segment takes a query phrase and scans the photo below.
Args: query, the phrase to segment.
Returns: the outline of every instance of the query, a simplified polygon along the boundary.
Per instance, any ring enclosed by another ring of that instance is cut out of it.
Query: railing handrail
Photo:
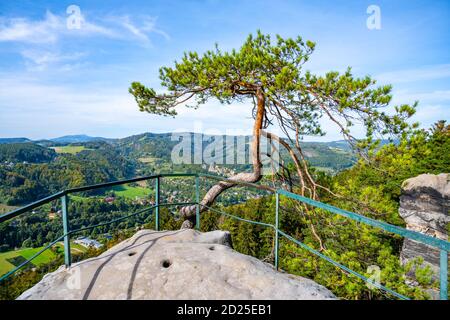
[[[142,181],[165,177],[203,177],[221,181],[226,181],[240,185],[249,186],[262,190],[279,193],[288,197],[334,213],[351,219],[355,221],[361,222],[410,239],[439,248],[443,250],[450,251],[450,242],[443,240],[415,231],[396,226],[382,221],[369,218],[356,213],[335,207],[288,191],[281,189],[276,189],[266,186],[253,183],[232,180],[227,178],[214,175],[198,173],[176,173],[174,174],[160,174],[140,177],[104,183],[90,185],[74,188],[70,188],[54,194],[47,197],[4,214],[0,216],[0,223],[4,222],[24,213],[34,209],[42,205],[58,199],[62,196],[78,192],[93,190]]]
[[[199,228],[199,207],[202,206],[211,211],[229,216],[242,221],[273,228],[276,234],[275,251],[275,266],[278,270],[278,239],[280,235],[327,261],[365,281],[369,281],[368,278],[335,261],[280,230],[278,221],[279,195],[284,196],[356,221],[429,245],[440,249],[440,299],[447,299],[447,261],[450,248],[450,242],[374,219],[324,203],[284,190],[258,184],[234,180],[229,178],[203,173],[167,173],[140,177],[67,189],[49,196],[27,205],[4,214],[0,216],[0,223],[4,222],[59,198],[63,199],[63,210],[64,234],[56,240],[49,244],[13,270],[0,277],[0,281],[14,273],[57,242],[64,238],[66,265],[71,265],[69,236],[74,233],[123,220],[137,214],[155,209],[155,222],[156,230],[159,230],[159,206],[165,206],[188,205],[197,204],[196,214],[197,220],[196,228]],[[67,211],[67,196],[73,193],[111,187],[119,185],[137,182],[156,179],[156,199],[154,205],[111,221],[74,230],[69,229],[67,223],[68,216]],[[199,177],[229,182],[237,185],[241,185],[271,192],[276,195],[276,225],[246,219],[220,211],[200,203],[199,196]],[[166,177],[196,177],[196,202],[164,203],[159,203],[159,189],[160,179]],[[408,298],[380,284],[371,284],[404,300]]]
[[[0,223],[4,222],[24,213],[34,209],[42,205],[58,199],[63,196],[78,192],[93,190],[115,186],[125,184],[138,182],[148,180],[154,179],[160,177],[181,177],[198,176],[194,173],[180,173],[178,174],[162,174],[139,177],[134,178],[103,183],[83,186],[79,187],[66,189],[44,198],[4,214],[0,215]]]

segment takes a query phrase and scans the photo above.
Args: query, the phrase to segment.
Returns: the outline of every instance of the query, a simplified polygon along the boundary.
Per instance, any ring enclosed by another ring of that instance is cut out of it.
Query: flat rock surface
[[[226,299],[337,299],[330,291],[311,280],[276,271],[272,266],[257,259],[237,252],[230,248],[230,236],[228,232],[218,231],[203,233],[190,229],[160,232],[149,230],[141,230],[132,237],[115,246],[97,257],[88,259],[72,265],[68,270],[63,266],[54,272],[48,274],[36,285],[21,295],[18,299]]]

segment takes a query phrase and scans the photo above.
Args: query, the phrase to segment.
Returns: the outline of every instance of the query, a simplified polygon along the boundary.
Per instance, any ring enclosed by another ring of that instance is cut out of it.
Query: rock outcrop
[[[230,247],[231,240],[229,232],[219,231],[203,233],[190,229],[158,232],[150,230],[142,230],[129,239],[115,246],[97,257],[76,263],[68,269],[63,266],[54,272],[46,275],[37,285],[22,294],[18,299],[227,299],[335,299],[334,295],[327,289],[308,279],[276,271],[272,266],[252,257],[238,253]]]
[[[449,211],[450,207],[450,174],[443,173],[438,175],[427,174],[423,174],[405,181],[402,186],[402,194],[400,198],[400,203],[399,214],[405,220],[407,229],[413,230],[419,232],[444,240],[448,240],[447,228],[450,221]],[[409,239],[405,239],[401,254],[402,264],[417,257],[423,257],[425,265],[429,265],[433,271],[436,278],[439,273],[439,250],[424,244]]]

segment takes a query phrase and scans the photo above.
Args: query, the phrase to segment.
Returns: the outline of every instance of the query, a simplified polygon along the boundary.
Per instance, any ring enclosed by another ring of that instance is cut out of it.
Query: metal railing
[[[281,236],[313,254],[327,261],[348,273],[368,283],[372,286],[384,291],[398,298],[408,300],[409,298],[384,286],[349,268],[280,230],[279,221],[280,195],[304,203],[373,227],[411,239],[430,246],[440,250],[440,300],[447,300],[448,268],[448,253],[450,249],[450,242],[443,240],[367,217],[292,193],[282,189],[276,189],[263,185],[232,180],[223,177],[198,173],[181,173],[179,174],[162,174],[117,181],[69,189],[55,194],[0,216],[0,223],[7,221],[54,200],[60,199],[62,207],[63,235],[42,248],[31,257],[12,270],[0,277],[0,283],[29,263],[43,252],[64,239],[64,261],[68,268],[71,264],[70,238],[72,234],[86,230],[124,220],[132,216],[154,210],[154,216],[155,230],[159,230],[160,224],[160,207],[187,205],[196,205],[196,229],[200,229],[200,206],[206,207],[209,211],[252,224],[273,228],[274,232],[274,266],[278,271],[279,265],[279,240]],[[148,180],[155,180],[155,204],[114,220],[74,230],[70,229],[70,216],[68,210],[68,203],[70,194]],[[273,224],[250,220],[218,210],[200,203],[200,177],[221,181],[233,182],[234,184],[268,191],[275,195],[275,223]],[[195,202],[165,203],[160,203],[160,178],[174,178],[176,177],[195,177]]]

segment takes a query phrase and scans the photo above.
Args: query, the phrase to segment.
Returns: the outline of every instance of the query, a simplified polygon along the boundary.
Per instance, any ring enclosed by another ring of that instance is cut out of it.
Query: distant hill
[[[0,163],[7,162],[11,162],[15,163],[20,162],[39,163],[43,163],[48,162],[53,160],[57,155],[54,150],[29,142],[30,143],[16,143],[0,144]]]
[[[171,159],[171,154],[173,147],[179,143],[178,139],[172,140],[172,133],[162,133],[158,134],[152,133],[145,133],[115,140],[113,144],[124,156],[145,162],[154,162],[158,159],[166,163],[170,163]],[[315,167],[334,172],[350,167],[355,163],[356,157],[349,145],[346,141],[336,141],[332,142],[302,142],[303,151],[308,161]],[[207,135],[203,135],[203,151],[207,147],[211,139],[215,136]],[[282,149],[282,157],[288,161],[291,161],[286,150]],[[238,150],[233,151],[234,145],[229,148],[228,143],[223,152],[238,152]],[[246,136],[245,144],[249,145],[251,136]],[[183,133],[191,135],[191,144],[194,140],[193,133]],[[223,135],[223,141],[227,141],[227,137]],[[159,168],[162,163],[158,163]]]
[[[105,143],[116,150],[120,155],[132,160],[142,163],[152,163],[153,170],[162,168],[163,165],[171,163],[171,154],[173,147],[179,143],[178,139],[172,140],[172,133],[144,133],[119,139],[110,139],[102,137],[94,137],[83,134],[77,135],[68,135],[52,139],[32,141],[26,138],[10,138],[0,139],[0,143],[9,144],[7,143],[30,142],[45,147],[83,146],[87,149],[102,149],[107,146],[101,145]],[[356,156],[348,143],[343,140],[338,141],[324,142],[302,142],[302,148],[305,156],[312,166],[333,172],[336,172],[352,166],[356,160]],[[206,148],[213,136],[203,135],[203,150]],[[227,142],[227,146],[223,149],[228,153],[233,151],[234,145],[230,147]],[[282,149],[282,157],[289,161],[289,156],[286,151]],[[245,145],[249,144],[250,137],[247,136]],[[235,169],[240,170],[244,169],[236,164]],[[193,133],[190,133],[192,138],[191,143],[193,143]],[[224,135],[224,141],[228,141]]]
[[[86,135],[69,135],[60,137],[57,138],[49,139],[50,141],[58,143],[82,143],[96,141],[107,141],[111,140],[106,138],[100,137],[93,137]]]
[[[10,138],[0,138],[0,144],[22,143],[31,142],[45,145],[53,143],[63,144],[78,143],[83,143],[97,141],[111,141],[115,139],[110,139],[102,137],[93,137],[86,135],[69,135],[55,138],[51,139],[33,140],[24,137]]]
[[[20,137],[18,138],[0,138],[0,144],[18,143],[31,142],[31,140],[27,138]]]
[[[344,140],[337,140],[339,141],[324,142],[324,144],[330,147],[337,148],[347,151],[351,151],[351,146],[348,141]]]

